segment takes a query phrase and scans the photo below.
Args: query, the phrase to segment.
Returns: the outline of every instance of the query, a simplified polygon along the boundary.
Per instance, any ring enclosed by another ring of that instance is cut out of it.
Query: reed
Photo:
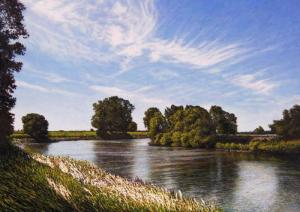
[[[19,211],[30,210],[89,211],[219,211],[219,208],[213,204],[184,197],[180,191],[169,191],[163,188],[146,183],[139,179],[131,181],[111,174],[86,161],[79,161],[63,157],[51,157],[45,156],[35,153],[29,153],[14,147],[10,147],[8,151],[0,156],[0,171],[1,175],[0,186],[0,210],[15,210]]]

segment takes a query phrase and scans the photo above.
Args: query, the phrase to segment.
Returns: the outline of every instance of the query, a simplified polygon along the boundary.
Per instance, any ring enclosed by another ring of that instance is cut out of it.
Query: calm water
[[[78,159],[91,161],[110,172],[119,175],[132,179],[136,176],[155,184],[164,186],[170,189],[179,189],[187,195],[217,202],[227,211],[300,211],[300,166],[299,159],[291,159],[267,156],[257,156],[247,153],[231,153],[202,150],[195,150],[178,148],[156,147],[148,146],[148,139],[138,139],[134,140],[102,141],[65,141],[48,144],[29,144],[31,148],[38,150],[43,153],[49,155],[60,155],[69,156]]]

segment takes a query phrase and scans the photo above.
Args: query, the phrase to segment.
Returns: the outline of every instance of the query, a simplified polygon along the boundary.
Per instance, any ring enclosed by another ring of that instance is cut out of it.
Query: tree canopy
[[[214,106],[211,107],[209,112],[216,129],[216,133],[221,134],[236,134],[237,132],[237,120],[236,116],[232,113],[227,112],[222,109],[222,107],[214,105]]]
[[[120,98],[116,96],[111,96],[113,97],[106,98],[97,102],[93,104],[94,114],[92,118],[92,126],[97,129],[97,134],[100,136],[105,136],[109,133],[120,132],[126,132],[131,127],[132,123],[132,111],[134,110],[134,106],[127,100]]]
[[[6,141],[8,136],[13,132],[13,126],[14,116],[11,112],[11,109],[14,107],[16,100],[13,96],[13,93],[16,87],[14,76],[14,73],[20,71],[22,67],[22,63],[15,60],[17,55],[23,55],[25,52],[25,46],[18,41],[21,38],[27,38],[28,34],[23,24],[23,17],[22,13],[25,8],[24,5],[17,0],[1,0],[0,3],[0,68],[0,138],[0,142]]]
[[[208,145],[209,140],[211,136],[215,135],[215,127],[210,115],[207,110],[199,106],[195,106],[189,105],[185,106],[177,106],[173,105],[165,109],[165,117],[160,112],[156,112],[150,121],[149,129],[149,133],[152,140],[150,144],[158,145],[187,146],[200,147],[198,146]]]
[[[43,115],[38,114],[34,113],[30,113],[25,116],[22,117],[23,127],[23,131],[37,141],[43,141],[47,140],[48,136],[48,122]]]
[[[143,121],[144,121],[144,125],[149,131],[149,126],[151,118],[153,118],[155,114],[156,113],[160,113],[159,109],[155,107],[151,107],[145,111]]]
[[[253,133],[258,134],[264,134],[265,132],[264,128],[261,126],[257,127],[253,132]]]
[[[279,120],[275,120],[274,119],[273,124],[269,125],[272,133],[275,133],[286,138],[300,138],[300,105],[294,105],[291,109],[283,111],[283,118]]]

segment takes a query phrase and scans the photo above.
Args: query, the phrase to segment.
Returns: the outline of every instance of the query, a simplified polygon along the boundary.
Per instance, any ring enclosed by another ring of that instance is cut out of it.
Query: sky
[[[14,109],[16,130],[22,128],[21,117],[31,112],[43,114],[49,122],[49,130],[87,130],[91,128],[90,120],[93,113],[92,104],[107,97],[116,95],[129,100],[136,106],[132,117],[138,124],[139,129],[144,129],[142,121],[144,112],[147,108],[155,106],[162,110],[171,104],[182,105],[199,105],[207,109],[212,105],[221,105],[224,110],[237,114],[239,131],[250,131],[260,125],[267,129],[272,120],[281,118],[283,109],[290,108],[295,104],[300,104],[300,12],[300,1],[296,0],[243,0],[239,1],[231,0],[171,0],[122,0],[117,1],[99,0],[21,0],[27,8],[24,14],[26,27],[30,35],[28,39],[23,41],[27,48],[26,55],[19,58],[23,63],[23,70],[16,77],[18,87],[16,91],[17,103]]]

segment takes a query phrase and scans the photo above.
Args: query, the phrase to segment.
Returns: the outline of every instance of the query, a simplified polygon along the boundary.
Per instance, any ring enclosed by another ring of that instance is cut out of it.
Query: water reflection
[[[300,205],[300,166],[297,159],[294,160],[282,158],[266,156],[257,156],[252,154],[242,153],[229,153],[213,151],[184,149],[180,148],[150,147],[147,139],[141,139],[139,140],[97,141],[72,141],[60,142],[49,144],[30,144],[29,146],[46,154],[70,156],[79,159],[92,161],[101,167],[113,173],[132,179],[138,177],[155,184],[164,186],[170,189],[180,189],[186,194],[192,196],[216,201],[227,211],[299,211]]]

